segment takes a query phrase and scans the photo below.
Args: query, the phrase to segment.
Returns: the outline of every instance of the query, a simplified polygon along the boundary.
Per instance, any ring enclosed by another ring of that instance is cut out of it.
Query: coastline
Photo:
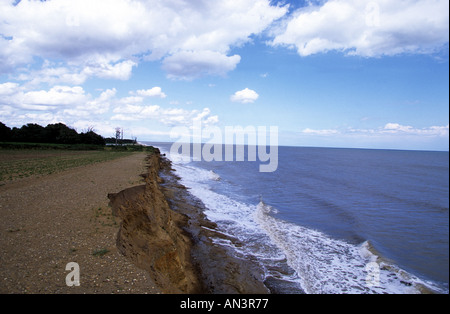
[[[147,172],[143,174],[145,185],[136,186],[108,195],[113,213],[122,220],[117,238],[117,246],[120,252],[137,266],[147,271],[151,278],[163,293],[210,294],[265,294],[271,292],[264,284],[264,275],[254,262],[237,256],[225,247],[214,243],[214,239],[226,239],[235,243],[238,241],[218,232],[215,224],[207,220],[202,211],[203,206],[200,200],[193,197],[184,186],[180,184],[170,161],[158,152],[147,156]]]
[[[171,162],[157,150],[155,154],[137,153],[113,160],[78,167],[51,174],[24,178],[0,185],[0,212],[2,216],[0,223],[0,263],[0,293],[84,293],[219,294],[288,294],[293,292],[285,284],[281,285],[269,273],[264,275],[261,263],[241,254],[236,248],[246,245],[242,241],[222,233],[214,222],[207,220],[205,204],[186,188],[178,176],[183,177],[181,168],[178,175]],[[409,275],[386,260],[368,241],[366,249],[370,259],[378,263],[382,272],[399,278],[401,286],[415,286],[418,293],[441,293],[424,284],[414,283]],[[77,262],[81,269],[81,286],[66,287],[67,263]]]

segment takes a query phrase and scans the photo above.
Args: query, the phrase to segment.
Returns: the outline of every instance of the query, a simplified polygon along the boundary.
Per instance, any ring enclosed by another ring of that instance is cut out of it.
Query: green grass
[[[146,146],[135,144],[129,144],[116,146],[114,145],[104,146],[88,144],[65,144],[43,143],[37,143],[15,142],[0,142],[0,150],[54,150],[79,151],[90,151],[94,150],[101,151],[142,151],[151,153],[155,151],[155,148],[151,146]]]
[[[47,175],[58,172],[77,167],[111,160],[129,155],[133,153],[132,151],[121,151],[105,150],[83,151],[59,150],[25,149],[0,149],[0,182],[6,183],[18,179],[34,176],[38,176]]]
[[[87,144],[64,144],[42,143],[37,143],[15,142],[0,142],[0,149],[17,149],[21,150],[25,149],[42,150],[103,150],[104,146],[95,145]]]

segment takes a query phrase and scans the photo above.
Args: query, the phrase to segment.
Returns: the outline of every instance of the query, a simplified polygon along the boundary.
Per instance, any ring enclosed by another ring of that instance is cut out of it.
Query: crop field
[[[111,160],[131,154],[133,152],[125,151],[112,151],[108,150],[88,151],[47,150],[22,149],[16,150],[0,149],[0,186],[10,182],[33,176],[38,176],[47,175],[69,169],[90,164]]]

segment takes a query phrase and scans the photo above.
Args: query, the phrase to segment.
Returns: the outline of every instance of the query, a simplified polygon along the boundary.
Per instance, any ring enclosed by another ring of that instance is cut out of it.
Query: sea
[[[258,264],[264,273],[266,285],[275,293],[340,294],[374,293],[378,294],[449,293],[449,152],[299,147],[278,147],[278,166],[274,172],[260,172],[260,161],[240,161],[207,161],[171,151],[171,143],[149,143],[162,151],[171,161],[176,174],[192,195],[204,202],[206,218],[216,223],[219,231],[240,241],[240,245],[223,237],[213,240],[218,245],[222,245]]]

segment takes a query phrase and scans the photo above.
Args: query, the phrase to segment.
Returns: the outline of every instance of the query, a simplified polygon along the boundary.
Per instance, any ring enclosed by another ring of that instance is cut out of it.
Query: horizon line
[[[420,149],[413,149],[391,148],[381,148],[359,147],[350,147],[316,146],[292,145],[287,145],[280,144],[276,145],[263,145],[266,146],[290,147],[293,148],[307,148],[330,149],[347,149],[370,150],[376,150],[399,151],[405,151],[426,152],[436,152],[449,153],[449,150],[442,150]],[[191,142],[183,144],[189,144],[191,145],[196,144],[227,145],[231,145],[238,146],[240,145],[245,146],[250,146],[247,144],[225,143],[219,143]],[[138,139],[138,143],[146,142],[150,143],[171,144],[176,143],[176,141],[172,142],[168,141],[157,141],[145,140],[139,141]],[[258,146],[257,144],[252,146]]]

